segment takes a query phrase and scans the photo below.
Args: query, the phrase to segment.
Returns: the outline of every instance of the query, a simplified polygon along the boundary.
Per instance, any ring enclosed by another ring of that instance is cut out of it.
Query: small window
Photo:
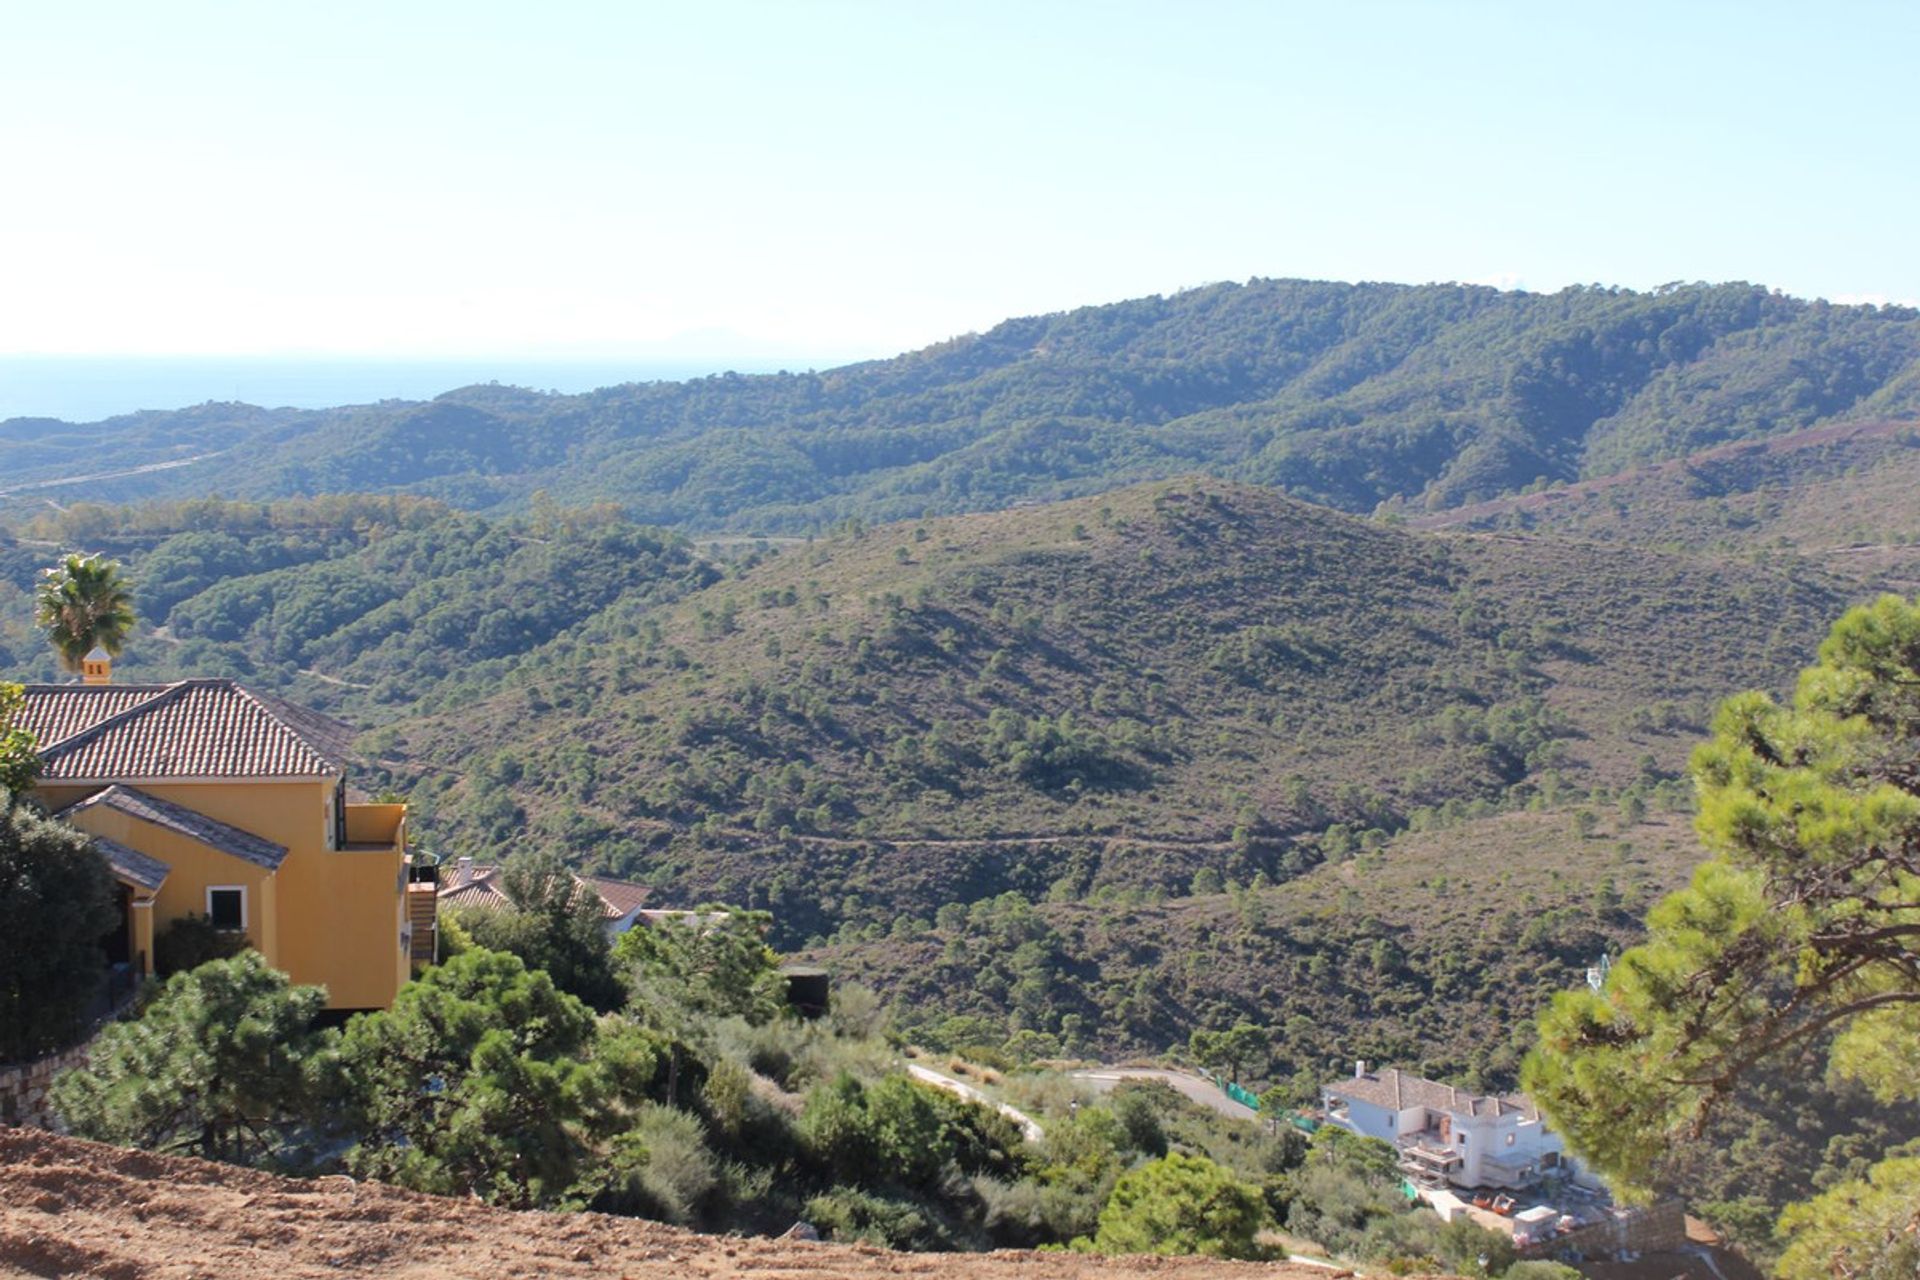
[[[246,927],[245,889],[241,887],[212,887],[207,890],[207,916],[216,929],[240,931]]]

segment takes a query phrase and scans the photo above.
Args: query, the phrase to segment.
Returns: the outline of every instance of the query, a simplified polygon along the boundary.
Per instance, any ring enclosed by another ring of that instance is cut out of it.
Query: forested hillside
[[[1426,529],[1533,531],[1607,541],[1721,550],[1787,549],[1852,565],[1877,557],[1882,563],[1920,559],[1920,422],[1905,420],[1832,424],[1767,439],[1723,445],[1682,458],[1597,479],[1412,517],[1411,524]]]
[[[216,501],[119,510],[81,506],[40,520],[0,551],[0,647],[15,678],[51,678],[52,657],[29,628],[32,579],[59,547],[82,545],[124,557],[145,623],[119,666],[123,680],[232,673],[366,724],[375,778],[411,796],[424,840],[485,857],[540,843],[602,870],[645,877],[674,900],[720,896],[774,909],[787,945],[1015,891],[1040,899],[1068,874],[1089,890],[1181,895],[1198,874],[1281,880],[1414,825],[1634,788],[1647,795],[1676,775],[1712,704],[1730,688],[1780,679],[1804,659],[1828,618],[1876,584],[1798,558],[1667,551],[1505,534],[1429,534],[1340,515],[1257,489],[1189,479],[1039,508],[865,529],[741,552],[724,562],[603,508],[489,519],[416,498],[340,498],[266,506]]]
[[[522,506],[541,488],[568,502],[616,499],[640,520],[702,530],[812,531],[847,517],[891,521],[1098,492],[1199,470],[1363,513],[1386,501],[1435,510],[1832,421],[1920,411],[1920,314],[1910,309],[1829,306],[1742,285],[1678,285],[1650,293],[1594,288],[1538,295],[1467,286],[1251,281],[1019,320],[905,356],[827,371],[620,386],[568,397],[487,385],[451,391],[435,400],[306,412],[214,405],[80,426],[17,419],[0,427],[0,502],[15,511],[80,492],[109,499],[215,493],[254,498],[400,488],[471,507]],[[94,476],[82,489],[54,482]]]
[[[121,679],[150,680],[195,675],[234,675],[366,723],[449,704],[464,705],[497,689],[520,658],[616,606],[628,618],[711,584],[720,572],[675,535],[635,525],[610,508],[561,511],[542,508],[502,521],[459,512],[425,499],[345,496],[270,505],[205,500],[137,508],[77,507],[36,521],[16,537],[0,533],[0,669],[15,679],[55,679],[54,656],[32,627],[31,590],[39,572],[63,548],[80,546],[121,557],[130,567],[143,626],[116,669]]]
[[[421,839],[445,851],[499,857],[535,843],[593,867],[649,880],[664,901],[737,900],[774,910],[781,944],[860,937],[1013,891],[1034,902],[1065,891],[1133,904],[1187,895],[1196,882],[1283,882],[1381,845],[1398,831],[1630,793],[1655,809],[1675,801],[1683,756],[1726,690],[1785,678],[1839,609],[1878,585],[1801,558],[1669,551],[1507,534],[1431,534],[1340,515],[1258,489],[1187,479],[1047,507],[887,526],[741,552],[725,563],[602,507],[490,519],[411,497],[74,509],[38,520],[0,553],[7,673],[49,679],[52,658],[30,629],[29,587],[58,547],[87,546],[124,557],[145,622],[119,666],[123,680],[230,672],[368,725],[366,782],[409,794]],[[1185,1018],[1167,1008],[1152,1019],[1102,1018],[1106,1043],[1155,1046]],[[1049,1031],[1076,1004],[1049,993]]]
[[[1252,489],[1189,480],[1038,509],[857,531],[778,553],[628,628],[594,624],[552,645],[486,703],[396,723],[367,739],[440,838],[478,852],[511,850],[529,832],[603,869],[650,878],[666,892],[742,898],[775,910],[786,942],[1013,891],[1042,897],[1070,865],[1088,887],[1182,892],[1197,873],[1283,878],[1433,814],[1449,818],[1672,779],[1716,699],[1739,683],[1784,679],[1860,585],[1803,563],[1486,536],[1432,536],[1352,519]]]

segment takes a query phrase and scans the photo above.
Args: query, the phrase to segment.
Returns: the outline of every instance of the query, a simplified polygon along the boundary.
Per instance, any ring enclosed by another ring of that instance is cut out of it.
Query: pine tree
[[[1883,1101],[1920,1098],[1920,603],[1889,596],[1843,616],[1801,678],[1791,707],[1752,692],[1728,700],[1691,765],[1699,793],[1698,832],[1711,855],[1686,888],[1657,904],[1648,918],[1649,942],[1622,955],[1602,991],[1563,993],[1542,1020],[1539,1043],[1526,1065],[1525,1085],[1579,1152],[1627,1187],[1647,1186],[1667,1149],[1694,1134],[1755,1067],[1793,1052],[1826,1046],[1833,1071],[1868,1085]],[[1870,1184],[1854,1182],[1783,1218],[1788,1235],[1858,1238],[1847,1274],[1879,1275],[1869,1241],[1887,1238],[1862,1205],[1920,1201],[1920,1161],[1890,1160],[1877,1167]],[[1798,1241],[1788,1247],[1783,1276],[1827,1277],[1832,1259]]]

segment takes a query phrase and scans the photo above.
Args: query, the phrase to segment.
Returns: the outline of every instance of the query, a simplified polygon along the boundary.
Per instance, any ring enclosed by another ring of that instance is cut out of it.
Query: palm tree
[[[97,646],[111,655],[118,653],[136,621],[130,590],[121,575],[119,563],[96,555],[69,554],[59,566],[45,570],[36,597],[36,620],[60,656],[63,666],[70,671],[80,671],[83,658]]]

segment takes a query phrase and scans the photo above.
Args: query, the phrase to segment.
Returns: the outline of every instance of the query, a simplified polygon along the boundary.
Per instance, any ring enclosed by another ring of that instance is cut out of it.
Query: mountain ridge
[[[1595,288],[1536,295],[1460,285],[1346,285],[1294,280],[1257,280],[1018,319],[898,357],[808,374],[724,375],[680,383],[627,384],[574,396],[474,385],[428,400],[304,412],[212,405],[57,429],[41,423],[0,423],[0,454],[18,488],[90,470],[107,449],[131,467],[209,454],[194,464],[104,481],[98,495],[109,500],[215,492],[248,498],[396,488],[479,508],[521,507],[542,489],[565,501],[620,500],[642,520],[685,528],[769,532],[820,530],[843,518],[915,518],[1070,497],[1194,471],[1266,485],[1360,514],[1385,501],[1439,509],[1513,492],[1537,481],[1575,480],[1710,446],[1848,418],[1920,410],[1920,311],[1806,302],[1747,285],[1686,285],[1648,293]]]

